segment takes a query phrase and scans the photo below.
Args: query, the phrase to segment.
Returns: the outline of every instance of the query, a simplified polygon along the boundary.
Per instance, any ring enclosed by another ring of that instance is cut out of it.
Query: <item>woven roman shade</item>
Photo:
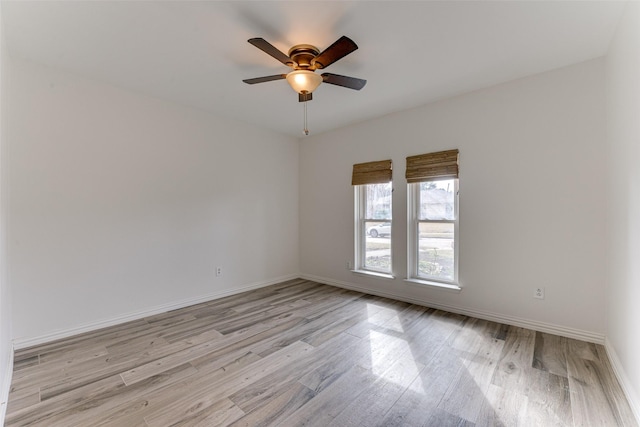
[[[412,156],[406,158],[406,179],[408,183],[456,178],[458,178],[458,149],[444,151]]]
[[[392,164],[391,160],[382,160],[384,161],[379,161],[356,164],[353,165],[352,185],[359,185],[383,183],[389,183],[392,179]]]

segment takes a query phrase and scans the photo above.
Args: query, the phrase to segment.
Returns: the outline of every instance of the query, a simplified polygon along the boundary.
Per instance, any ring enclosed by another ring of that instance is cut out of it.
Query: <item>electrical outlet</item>
[[[218,277],[222,276],[222,268],[218,266],[219,267],[216,267],[215,273],[216,277]]]
[[[540,299],[544,299],[545,297],[545,291],[544,287],[539,287],[534,289],[534,298]]]
[[[346,266],[347,270],[351,270],[352,269],[352,265],[351,261],[347,261],[346,264]]]

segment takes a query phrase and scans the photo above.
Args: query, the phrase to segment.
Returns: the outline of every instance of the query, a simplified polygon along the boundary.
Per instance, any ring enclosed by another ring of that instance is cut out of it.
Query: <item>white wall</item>
[[[610,181],[607,189],[609,194],[609,256],[610,264],[608,282],[609,299],[607,336],[608,340],[608,349],[632,403],[636,416],[640,421],[640,310],[638,306],[640,302],[640,15],[640,2],[629,2],[609,51],[606,64],[608,133]]]
[[[298,141],[248,125],[221,120],[206,113],[157,100],[16,59],[12,63],[12,87],[10,133],[10,276],[13,292],[13,324],[16,343],[31,343],[75,330],[181,302],[224,294],[294,276],[298,274]],[[222,266],[223,277],[214,277],[214,266]]]
[[[0,424],[3,422],[10,385],[12,369],[11,363],[13,359],[12,355],[11,302],[11,294],[7,274],[6,250],[7,244],[7,184],[8,180],[7,155],[8,138],[7,133],[7,113],[9,62],[8,52],[4,35],[4,24],[2,20],[2,6],[0,2]]]
[[[605,181],[604,64],[602,59],[588,62],[500,85],[304,140],[300,149],[300,206],[301,270],[306,277],[363,289],[493,318],[529,321],[531,327],[559,326],[566,333],[598,341],[605,337],[605,312],[601,306],[605,298]],[[406,156],[452,148],[460,149],[460,281],[464,289],[457,293],[406,283],[406,182],[404,178]],[[393,159],[394,207],[393,280],[366,277],[349,272],[345,264],[353,258],[353,191],[350,185],[352,164],[389,158]],[[546,287],[546,300],[533,299],[533,293],[536,286]]]

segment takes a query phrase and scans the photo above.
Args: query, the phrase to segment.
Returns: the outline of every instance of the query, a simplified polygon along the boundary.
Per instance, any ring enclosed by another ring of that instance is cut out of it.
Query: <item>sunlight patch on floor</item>
[[[369,323],[377,328],[369,330],[370,360],[372,373],[384,380],[406,387],[415,392],[424,394],[425,390],[419,375],[424,366],[415,362],[409,343],[402,337],[404,332],[399,316],[395,310],[368,305]]]
[[[382,307],[371,304],[367,304],[368,322],[373,325],[398,332],[405,332],[402,326],[396,310]]]

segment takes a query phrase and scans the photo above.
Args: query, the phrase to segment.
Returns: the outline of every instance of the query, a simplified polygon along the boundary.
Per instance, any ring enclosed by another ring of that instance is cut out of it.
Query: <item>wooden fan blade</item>
[[[345,36],[344,35],[312,60],[312,64],[318,69],[326,68],[333,63],[354,51],[358,49],[358,46],[352,40]]]
[[[252,38],[248,40],[248,42],[258,48],[287,66],[294,66],[295,64],[293,60],[288,56],[279,50],[268,42],[262,38]]]
[[[328,73],[324,73],[321,75],[323,78],[323,82],[356,90],[360,90],[365,86],[367,81],[362,79],[346,76]]]
[[[247,79],[246,79],[242,81],[248,84],[254,84],[284,79],[286,78],[286,74],[277,74],[279,75],[274,75],[255,78]]]

